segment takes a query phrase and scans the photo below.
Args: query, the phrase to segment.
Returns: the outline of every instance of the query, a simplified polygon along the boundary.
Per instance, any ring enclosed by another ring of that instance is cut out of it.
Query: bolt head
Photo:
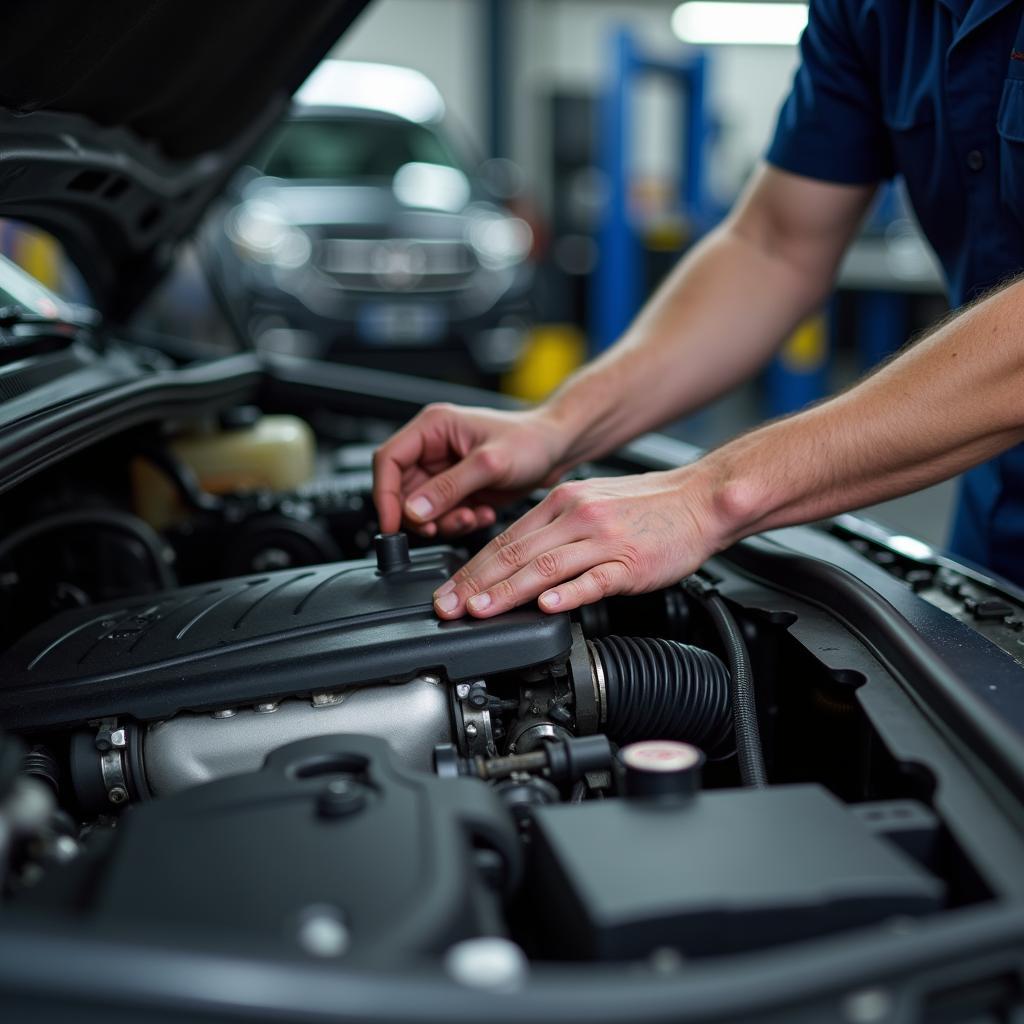
[[[110,737],[111,745],[115,748],[124,748],[127,744],[126,733],[125,729],[121,728],[111,732]]]
[[[456,688],[456,694],[459,700],[464,700],[469,696],[470,690],[470,685],[467,683],[459,683]]]
[[[52,847],[52,854],[55,860],[59,863],[66,863],[74,859],[79,854],[79,845],[71,836],[61,835],[56,838]]]
[[[892,997],[886,990],[879,988],[871,988],[852,993],[844,999],[842,1007],[844,1018],[851,1024],[878,1024],[888,1018],[894,1007]]]
[[[685,959],[679,950],[673,947],[662,946],[652,951],[649,958],[649,964],[656,973],[665,974],[674,974],[685,967]]]
[[[477,726],[473,723],[468,723],[465,728],[466,735],[470,737],[474,737],[478,734],[478,730]]]
[[[321,958],[337,958],[343,956],[351,946],[351,934],[337,909],[330,906],[308,906],[301,916],[297,932],[298,941],[303,950],[310,955]]]
[[[525,981],[529,969],[527,959],[522,949],[511,941],[496,937],[465,940],[451,947],[445,957],[445,966],[450,976],[457,982],[467,987],[508,992],[520,988]]]
[[[114,786],[109,790],[107,795],[111,803],[118,805],[127,801],[128,797],[127,791],[122,786]]]

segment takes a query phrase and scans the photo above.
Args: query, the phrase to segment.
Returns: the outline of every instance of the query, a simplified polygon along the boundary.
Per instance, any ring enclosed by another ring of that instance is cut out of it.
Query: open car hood
[[[168,266],[176,243],[190,233],[205,209],[262,134],[287,109],[288,99],[370,0],[322,0],[318,3],[285,4],[277,0],[91,0],[11,0],[0,7],[0,217],[25,220],[55,235],[84,276],[98,310],[113,318],[123,318],[143,299]]]

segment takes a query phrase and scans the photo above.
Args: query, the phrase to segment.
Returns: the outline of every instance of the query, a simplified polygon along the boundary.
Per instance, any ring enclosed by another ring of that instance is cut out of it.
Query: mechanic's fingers
[[[575,577],[600,559],[601,554],[596,542],[585,540],[545,549],[528,562],[520,570],[502,578],[476,595],[470,597],[466,605],[466,611],[477,618],[491,617],[531,601],[554,584]]]
[[[583,539],[582,533],[567,517],[560,517],[544,527],[524,536],[510,536],[508,531],[487,545],[453,577],[457,583],[456,592],[462,599],[466,600],[508,578],[536,559],[557,547]]]
[[[404,505],[405,516],[414,522],[432,522],[456,508],[467,497],[480,490],[498,483],[508,470],[508,457],[501,451],[493,447],[483,446],[473,451],[455,465],[439,473],[409,496]]]
[[[456,537],[485,528],[494,524],[497,517],[495,510],[491,506],[480,505],[471,507],[463,506],[444,516],[437,523],[441,535],[448,537]]]
[[[620,562],[607,562],[595,566],[575,579],[550,589],[541,594],[538,602],[542,610],[551,613],[570,611],[584,605],[590,604],[612,595],[624,592],[631,582],[628,569]]]
[[[440,535],[448,537],[454,537],[463,535],[478,529],[476,509],[466,506],[461,506],[437,520]]]
[[[436,524],[441,535],[448,537],[452,537],[460,535],[471,529],[475,523],[475,516],[471,509],[465,506],[460,506],[437,520]]]
[[[397,532],[401,525],[402,515],[403,472],[416,465],[422,455],[424,447],[423,434],[414,420],[394,435],[373,454],[373,499],[377,509],[381,532],[388,533]]]
[[[474,510],[477,520],[476,529],[483,529],[494,525],[497,520],[497,513],[496,509],[489,505],[478,505]]]
[[[481,588],[475,584],[475,576],[481,566],[489,563],[503,549],[520,542],[523,538],[544,528],[557,519],[569,506],[571,495],[567,488],[560,487],[527,512],[507,529],[484,546],[478,554],[454,574],[449,582],[438,591],[438,595],[452,591],[458,584],[465,584],[469,590],[467,597]],[[552,544],[561,544],[580,538],[577,536],[560,536],[551,538]],[[513,558],[507,564],[510,571],[517,569],[524,563]],[[540,549],[531,549],[528,558],[543,549],[543,542]],[[506,559],[515,553],[515,549],[505,555]]]
[[[406,530],[427,539],[432,539],[438,536],[438,527],[436,523],[418,524],[412,524],[406,523]]]
[[[584,539],[571,521],[562,516],[546,527],[518,539],[509,539],[509,531],[489,544],[435,593],[435,609],[445,617],[456,617],[466,613],[470,601],[472,612],[482,612],[490,606],[489,599],[473,600],[484,593],[505,587],[506,600],[500,602],[502,608],[512,607],[528,598],[515,599],[516,595],[507,589],[507,582],[518,573],[532,564],[536,578],[547,577],[546,586],[577,574],[583,567],[574,566],[571,570],[561,569],[559,561],[550,557],[551,551]],[[545,588],[541,587],[529,595],[530,600]]]
[[[378,453],[374,455],[373,498],[381,532],[386,533],[398,532],[402,521],[401,470],[396,464],[384,458],[378,458]]]

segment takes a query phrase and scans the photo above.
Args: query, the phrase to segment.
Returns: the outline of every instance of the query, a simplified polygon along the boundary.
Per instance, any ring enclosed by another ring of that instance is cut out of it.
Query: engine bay
[[[1,920],[69,919],[100,935],[190,943],[196,938],[347,966],[433,965],[469,987],[520,984],[532,965],[618,963],[661,977],[737,955],[796,948],[832,937],[907,934],[962,911],[1022,895],[1021,837],[986,775],[922,706],[907,678],[823,601],[801,593],[786,567],[773,579],[764,559],[716,557],[693,578],[645,596],[613,598],[570,615],[524,608],[490,620],[439,621],[432,610],[433,591],[493,535],[492,530],[443,543],[375,532],[366,424],[314,431],[306,478],[283,487],[219,477],[174,440],[186,429],[219,445],[265,427],[258,411],[237,409],[214,424],[138,431],[115,438],[8,493],[0,553],[3,649],[0,659]]]

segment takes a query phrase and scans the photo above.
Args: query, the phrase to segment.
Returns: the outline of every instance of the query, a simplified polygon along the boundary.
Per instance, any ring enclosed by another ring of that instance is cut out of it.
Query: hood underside
[[[0,216],[33,223],[56,236],[85,277],[97,307],[112,318],[124,317],[138,304],[166,268],[175,243],[185,236],[257,140],[287,107],[288,99],[366,5],[369,0],[321,0],[317,3],[284,4],[277,0],[90,0],[73,4],[64,0],[10,0],[0,7]]]

